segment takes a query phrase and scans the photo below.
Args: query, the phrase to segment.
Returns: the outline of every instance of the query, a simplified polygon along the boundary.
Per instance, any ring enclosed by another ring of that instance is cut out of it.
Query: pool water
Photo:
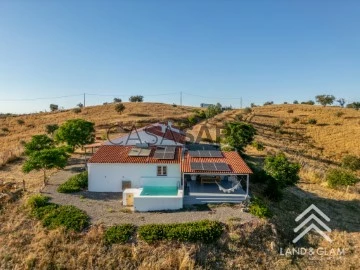
[[[176,196],[178,193],[178,188],[175,186],[144,186],[140,196]]]

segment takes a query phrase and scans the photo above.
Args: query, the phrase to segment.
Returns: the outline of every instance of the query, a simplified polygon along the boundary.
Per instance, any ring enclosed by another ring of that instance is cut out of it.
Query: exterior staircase
[[[215,203],[240,203],[246,200],[246,196],[245,195],[231,194],[232,195],[226,194],[221,194],[217,195],[211,194],[193,194],[189,195],[185,195],[183,201],[184,205],[202,204]]]

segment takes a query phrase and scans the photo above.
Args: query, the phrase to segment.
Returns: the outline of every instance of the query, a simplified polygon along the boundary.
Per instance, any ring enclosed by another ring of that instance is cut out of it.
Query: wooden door
[[[122,190],[123,192],[126,188],[127,189],[131,188],[131,181],[122,181]]]

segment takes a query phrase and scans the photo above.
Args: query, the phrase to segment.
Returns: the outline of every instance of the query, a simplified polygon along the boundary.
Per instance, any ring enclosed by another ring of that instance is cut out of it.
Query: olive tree
[[[67,121],[62,125],[60,127],[55,134],[55,140],[58,142],[64,142],[68,144],[74,151],[76,147],[82,146],[86,144],[93,143],[95,139],[95,134],[94,123],[81,119],[72,119]]]
[[[324,106],[333,104],[333,103],[335,99],[336,98],[332,95],[318,95],[315,97],[317,102]]]

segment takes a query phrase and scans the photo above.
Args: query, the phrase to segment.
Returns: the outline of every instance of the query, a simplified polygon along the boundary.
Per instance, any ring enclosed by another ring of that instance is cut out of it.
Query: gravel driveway
[[[51,176],[49,180],[49,184],[43,189],[43,194],[52,198],[52,202],[63,205],[73,205],[85,211],[90,217],[93,224],[103,223],[108,226],[111,225],[125,223],[132,223],[136,225],[140,225],[154,223],[169,223],[195,221],[204,219],[217,220],[226,222],[232,219],[242,223],[251,221],[257,218],[245,212],[241,212],[241,205],[227,206],[222,206],[210,207],[203,206],[190,209],[171,212],[141,212],[129,213],[129,209],[122,205],[122,193],[102,193],[85,191],[71,194],[59,193],[56,190],[58,186],[64,182],[71,176],[82,171],[84,165],[69,165],[63,170]]]

